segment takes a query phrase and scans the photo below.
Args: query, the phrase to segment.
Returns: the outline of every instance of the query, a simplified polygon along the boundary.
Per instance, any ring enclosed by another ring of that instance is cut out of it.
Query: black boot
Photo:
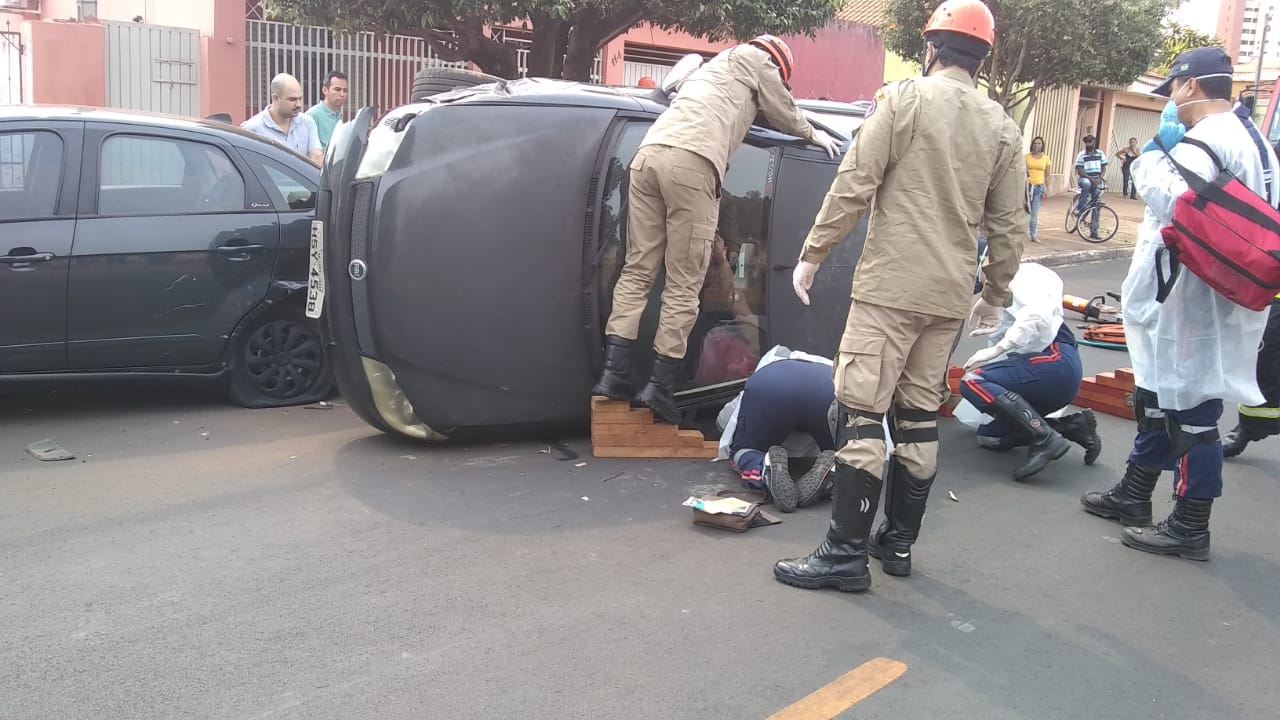
[[[1249,443],[1259,439],[1255,437],[1244,427],[1238,424],[1235,428],[1230,431],[1223,439],[1222,443],[1223,449],[1223,456],[1229,458],[1239,456],[1245,449]]]
[[[1013,478],[1021,482],[1044,469],[1051,461],[1059,458],[1069,450],[1069,442],[1046,424],[1043,417],[1021,396],[1009,390],[996,398],[990,409],[994,414],[1029,439],[1028,461],[1014,471]]]
[[[796,509],[798,500],[796,483],[792,480],[789,469],[789,458],[785,449],[780,446],[771,447],[766,456],[765,465],[761,479],[774,503],[781,512],[788,513],[792,512]]]
[[[882,568],[886,574],[902,577],[910,576],[911,570],[911,547],[917,539],[925,511],[928,496],[936,474],[924,479],[914,477],[901,466],[894,457],[889,462],[888,485],[885,501],[885,518],[872,539],[869,549],[870,555],[881,560]]]
[[[834,483],[834,477],[833,470],[835,462],[835,451],[823,451],[810,469],[800,478],[795,483],[798,496],[798,507],[806,507],[824,496],[829,495]]]
[[[867,564],[867,538],[876,513],[882,480],[874,474],[839,463],[835,463],[835,495],[828,532],[822,544],[808,557],[782,560],[776,563],[774,570],[775,578],[786,584],[808,589],[831,587],[847,592],[865,591],[872,585]]]
[[[659,355],[655,359],[649,381],[636,396],[634,402],[652,410],[656,419],[671,424],[678,424],[681,417],[674,400],[674,389],[677,377],[682,364],[681,360]]]
[[[1081,497],[1081,502],[1085,511],[1103,518],[1117,519],[1126,527],[1145,527],[1151,523],[1151,496],[1161,473],[1159,469],[1146,467],[1129,462],[1126,468],[1125,474],[1117,485],[1105,492],[1090,492]]]
[[[1102,450],[1102,441],[1096,430],[1097,425],[1096,418],[1091,410],[1084,411],[1059,418],[1046,418],[1046,422],[1066,439],[1083,447],[1085,451],[1084,461],[1086,465],[1093,465]]]
[[[1213,499],[1195,499],[1178,497],[1171,515],[1167,519],[1151,527],[1126,527],[1122,539],[1123,543],[1132,548],[1155,554],[1174,555],[1192,560],[1205,561],[1209,559],[1210,535],[1208,526]]]
[[[616,336],[611,335],[606,338],[605,359],[605,367],[598,381],[591,391],[592,396],[603,396],[613,400],[628,401],[632,398],[633,392],[629,378],[632,341]]]

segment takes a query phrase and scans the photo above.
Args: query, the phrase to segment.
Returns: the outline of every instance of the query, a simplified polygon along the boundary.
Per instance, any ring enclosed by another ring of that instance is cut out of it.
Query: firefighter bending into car
[[[591,394],[618,400],[632,400],[630,356],[649,294],[661,268],[666,271],[659,323],[654,342],[655,359],[648,382],[632,401],[651,409],[659,420],[674,424],[681,419],[673,398],[690,332],[698,316],[698,300],[717,228],[722,180],[730,154],[740,145],[759,113],[777,130],[811,141],[834,157],[840,141],[811,126],[797,106],[787,86],[794,66],[791,50],[782,39],[766,34],[724,51],[700,67],[679,84],[674,100],[653,124],[630,165],[629,213],[625,264],[614,291],[612,310],[606,328],[605,368]]]
[[[1044,417],[1074,402],[1082,382],[1082,366],[1075,337],[1062,315],[1063,282],[1057,273],[1041,264],[1022,263],[1010,284],[1012,300],[998,331],[989,336],[988,346],[977,351],[964,363],[966,374],[959,385],[962,397],[979,410],[995,418],[977,429],[979,445],[994,450],[1007,450],[1024,445],[1029,446],[1027,460],[1012,473],[1015,480],[1025,480],[1068,451],[1067,439],[1084,447],[1086,465],[1093,465],[1101,451],[1101,440],[1096,431],[1096,418],[1087,410],[1056,418]]]
[[[988,335],[999,327],[1029,226],[1021,132],[1001,107],[976,88],[975,78],[995,39],[994,18],[980,0],[948,0],[937,8],[923,31],[927,46],[923,76],[882,87],[847,154],[807,238],[793,277],[794,290],[805,304],[819,265],[870,208],[867,238],[852,281],[852,301],[832,376],[842,416],[837,428],[834,501],[826,539],[810,556],[779,561],[773,570],[778,581],[804,588],[834,587],[844,592],[869,589],[868,552],[880,558],[886,574],[910,575],[911,555],[937,468],[937,411],[947,394],[946,378],[951,346],[969,314],[972,334]],[[982,295],[969,312],[975,278],[979,223],[985,220],[989,250]],[[885,414],[890,411],[894,450],[889,460],[884,522],[870,538],[886,465]]]
[[[1252,406],[1240,405],[1238,409],[1238,423],[1223,440],[1224,457],[1235,457],[1241,454],[1249,444],[1275,435],[1280,435],[1280,294],[1270,305],[1268,319],[1261,346],[1258,352],[1256,374],[1258,386],[1265,398],[1263,405]]]

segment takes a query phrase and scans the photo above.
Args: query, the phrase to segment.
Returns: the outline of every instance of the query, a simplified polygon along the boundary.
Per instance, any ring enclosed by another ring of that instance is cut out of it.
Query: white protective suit
[[[1175,167],[1157,150],[1144,153],[1132,166],[1132,178],[1147,204],[1129,271],[1122,287],[1122,306],[1126,340],[1138,386],[1156,392],[1161,410],[1189,410],[1213,398],[1244,405],[1257,405],[1265,401],[1255,381],[1256,356],[1269,311],[1251,311],[1215,292],[1184,267],[1165,302],[1157,302],[1157,251],[1164,247],[1160,229],[1172,224],[1175,200],[1189,188]],[[1242,184],[1264,196],[1263,167],[1256,144],[1236,114],[1225,112],[1205,117],[1185,134],[1210,146]],[[1186,169],[1209,181],[1219,173],[1212,159],[1199,148],[1181,142],[1170,152]],[[1270,167],[1277,169],[1275,152],[1267,145]],[[1167,253],[1163,259],[1166,278],[1169,271]],[[1276,190],[1274,186],[1270,202],[1276,205]]]
[[[1010,284],[1012,299],[1011,305],[1006,308],[1000,328],[990,336],[989,346],[1002,346],[1006,353],[1026,354],[1043,352],[1054,340],[1063,325],[1063,282],[1056,272],[1038,263],[1024,262],[1020,266]]]

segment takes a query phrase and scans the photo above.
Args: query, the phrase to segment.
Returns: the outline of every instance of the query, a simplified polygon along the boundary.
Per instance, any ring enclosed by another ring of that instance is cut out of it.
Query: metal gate
[[[1114,120],[1106,151],[1111,162],[1107,174],[1107,181],[1113,189],[1119,191],[1122,187],[1122,176],[1121,163],[1115,154],[1127,146],[1129,138],[1136,138],[1140,149],[1157,132],[1160,122],[1160,112],[1120,106],[1116,106],[1114,114]]]
[[[199,84],[199,33],[196,29],[166,27],[154,25],[102,21],[106,34],[106,100],[109,107],[198,117],[200,113]]]
[[[305,105],[309,107],[323,99],[321,89],[328,73],[333,70],[344,73],[348,79],[349,91],[346,111],[349,115],[359,108],[372,105],[383,112],[409,102],[414,75],[424,67],[469,67],[468,63],[442,61],[423,38],[411,36],[337,32],[325,27],[293,25],[279,22],[247,19],[247,77],[246,118],[259,112],[270,103],[269,82],[276,74],[287,73],[297,78],[302,85]],[[495,31],[495,39],[516,45],[519,72],[522,77],[526,71],[528,39],[518,31],[501,29]],[[598,54],[593,67],[592,80],[598,83],[602,61]]]
[[[0,76],[4,76],[0,81],[0,105],[13,104],[20,104],[23,100],[23,47],[20,33],[13,31],[0,31]]]

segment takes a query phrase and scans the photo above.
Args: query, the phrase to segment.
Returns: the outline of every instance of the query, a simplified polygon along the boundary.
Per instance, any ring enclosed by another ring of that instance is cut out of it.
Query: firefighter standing
[[[788,45],[776,36],[765,35],[724,51],[695,71],[679,86],[677,95],[648,132],[630,166],[629,210],[626,263],[614,290],[612,311],[607,326],[606,366],[591,394],[618,400],[633,399],[630,383],[630,354],[651,289],[661,268],[667,270],[659,323],[654,343],[656,357],[649,382],[633,400],[653,410],[656,418],[673,424],[680,421],[673,394],[691,329],[697,318],[699,293],[705,277],[718,217],[721,184],[730,154],[739,146],[760,112],[775,129],[814,142],[834,157],[840,141],[811,126],[795,103],[785,83],[791,78],[794,62]]]
[[[1269,315],[1261,346],[1258,352],[1256,375],[1259,388],[1266,399],[1262,406],[1238,406],[1239,419],[1237,425],[1223,440],[1224,457],[1234,457],[1240,455],[1248,444],[1275,435],[1280,435],[1280,294],[1270,305]]]
[[[976,89],[975,76],[994,41],[994,18],[980,0],[949,0],[938,7],[924,30],[927,48],[924,77],[899,82],[881,89],[823,204],[805,244],[793,278],[796,293],[805,304],[819,263],[842,241],[869,207],[871,212],[865,246],[854,275],[851,306],[833,374],[841,412],[836,441],[835,499],[826,539],[809,557],[778,561],[774,573],[779,581],[805,588],[835,587],[846,592],[869,589],[868,550],[881,559],[884,572],[902,577],[910,573],[910,549],[917,536],[937,464],[937,411],[945,397],[948,353],[970,307],[975,274],[979,225],[985,222],[989,248],[984,288],[970,315],[971,334],[991,334],[1000,322],[1028,230],[1025,169],[1019,129],[1001,107]],[[885,504],[886,522],[869,538],[880,495],[886,448],[882,421],[892,406],[893,447]]]

